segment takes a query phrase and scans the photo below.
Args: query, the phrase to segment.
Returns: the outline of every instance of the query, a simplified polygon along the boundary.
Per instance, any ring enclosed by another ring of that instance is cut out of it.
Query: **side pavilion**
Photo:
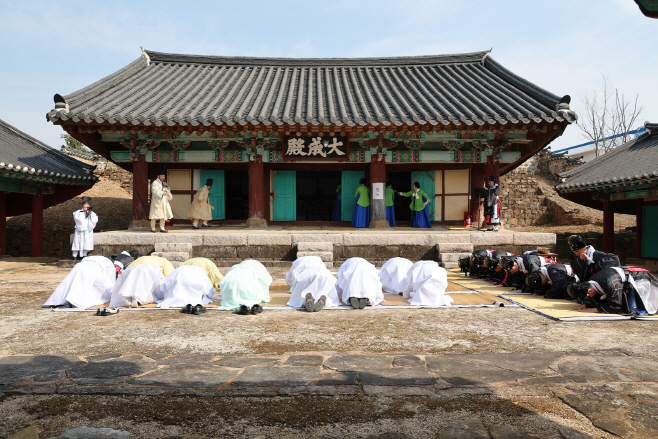
[[[81,162],[58,151],[10,125],[0,119],[0,255],[4,255],[6,248],[6,217],[32,213],[31,235],[31,256],[36,257],[42,256],[43,226],[43,209],[63,202],[81,194],[95,184],[97,179],[93,174],[94,166]]]
[[[604,240],[604,252],[614,252],[614,213],[633,214],[637,217],[636,246],[636,258],[643,258],[658,266],[658,230],[656,221],[658,217],[658,124],[646,122],[645,126],[646,130],[644,134],[585,164],[562,173],[563,181],[555,187],[562,197],[591,208],[603,210]]]
[[[274,225],[346,225],[350,221],[359,179],[366,177],[373,195],[370,227],[389,227],[385,219],[384,183],[390,181],[397,190],[408,191],[416,180],[430,197],[430,217],[434,222],[453,223],[478,210],[478,200],[471,196],[475,188],[482,188],[485,175],[499,175],[509,172],[558,137],[577,117],[569,108],[570,96],[559,97],[515,74],[496,62],[488,52],[447,55],[383,58],[303,59],[202,56],[143,51],[139,59],[97,82],[65,96],[55,95],[55,107],[46,118],[99,154],[133,173],[133,225],[144,225],[148,215],[148,182],[164,167],[174,196],[172,206],[175,219],[185,219],[195,190],[209,178],[215,180],[210,198],[214,219],[224,224]],[[395,209],[400,225],[410,220],[409,199],[397,199]],[[331,222],[336,195],[340,193],[341,221]]]

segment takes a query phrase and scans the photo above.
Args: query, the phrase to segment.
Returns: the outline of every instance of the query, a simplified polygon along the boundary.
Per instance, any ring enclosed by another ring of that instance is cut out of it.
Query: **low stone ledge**
[[[203,235],[203,246],[238,246],[247,245],[247,234],[241,233],[229,233],[227,234],[223,234]]]
[[[253,246],[292,246],[292,240],[290,234],[285,234],[281,233],[277,234],[273,233],[267,234],[247,234],[247,241],[248,245]]]
[[[387,234],[387,245],[408,245],[427,246],[431,246],[431,235],[421,233],[415,234]]]
[[[388,238],[387,234],[381,233],[374,234],[366,233],[360,234],[348,234],[344,235],[343,244],[345,247],[350,246],[384,246],[388,245]]]
[[[392,397],[407,396],[435,396],[436,394],[432,386],[407,386],[403,387],[389,386],[383,386],[363,385],[363,390],[366,396]]]
[[[341,385],[336,386],[308,386],[286,387],[279,389],[279,395],[289,396],[294,395],[320,395],[324,396],[345,395],[360,395],[361,391],[359,387],[355,386]]]
[[[307,256],[318,256],[324,262],[333,262],[333,252],[331,251],[298,251],[297,254],[297,258],[299,258]]]
[[[537,245],[554,246],[556,243],[556,235],[552,233],[515,233],[514,236],[514,245]]]
[[[190,243],[194,246],[201,246],[203,242],[203,234],[181,233],[155,233],[151,235],[155,237],[155,243]]]
[[[514,245],[514,234],[510,233],[490,232],[483,232],[481,233],[475,233],[471,234],[471,242],[474,246],[481,245],[493,246],[504,245]]]
[[[329,242],[316,241],[312,242],[301,242],[301,241],[296,244],[298,253],[301,252],[333,252],[333,243]]]
[[[472,253],[474,247],[472,243],[440,243],[436,245],[436,247],[438,252],[441,253],[466,253],[464,252]]]
[[[471,238],[472,234],[452,233],[436,233],[429,235],[430,239],[429,244],[433,246],[438,244],[447,243],[467,243],[471,242]]]
[[[114,233],[103,232],[99,233],[94,233],[94,246],[103,245],[121,245],[126,246],[133,245],[145,245],[154,246],[156,238],[156,234],[150,232],[146,233]]]
[[[290,234],[292,245],[297,245],[301,242],[330,242],[335,245],[342,245],[344,241],[344,233],[329,233],[323,234],[307,233],[299,234]]]

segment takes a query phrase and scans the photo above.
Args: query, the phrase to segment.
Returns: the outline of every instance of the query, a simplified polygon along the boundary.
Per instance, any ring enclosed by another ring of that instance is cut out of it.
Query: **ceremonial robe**
[[[594,274],[606,268],[616,267],[620,267],[620,260],[615,254],[597,251],[591,246],[587,246],[587,256],[595,262],[592,262],[588,259],[582,260],[572,252],[570,263],[572,269],[582,282],[587,281]]]
[[[111,291],[116,279],[116,270],[114,264],[107,258],[103,256],[88,256],[74,266],[65,279],[61,282],[53,293],[43,306],[45,307],[66,305],[68,303],[78,308],[86,309],[90,307],[103,304],[109,301],[111,296]]]
[[[336,307],[340,306],[340,301],[337,294],[336,287],[336,279],[323,264],[322,266],[312,266],[307,268],[295,276],[295,279],[291,289],[291,296],[287,305],[292,307],[299,308],[304,307],[305,298],[308,292],[312,295],[314,302],[320,299],[321,295],[326,297],[325,307]]]
[[[188,214],[188,219],[192,220],[192,221],[196,220],[207,221],[212,220],[212,211],[213,207],[209,204],[209,190],[208,186],[204,186],[199,189],[195,195],[190,207],[190,210]]]
[[[348,304],[350,297],[363,298],[367,298],[371,305],[379,305],[383,300],[382,285],[375,266],[364,259],[355,257],[345,261],[338,270],[336,288],[340,298],[342,299],[343,303]]]
[[[216,265],[210,260],[206,258],[198,257],[200,258],[193,258],[189,259],[181,264],[181,266],[185,265],[189,265],[196,266],[203,269],[211,281],[215,288],[219,288],[219,284],[223,278],[223,276]]]
[[[410,209],[412,210],[412,226],[415,228],[431,228],[428,204],[429,206],[429,197],[421,188],[417,191],[412,190],[405,193],[400,193],[400,196],[411,197]]]
[[[383,264],[379,274],[382,285],[384,291],[388,293],[395,294],[401,293],[405,289],[407,281],[407,274],[413,263],[409,260],[404,258],[396,257],[389,260]]]
[[[488,225],[496,225],[500,224],[500,217],[501,211],[499,194],[500,190],[498,184],[496,184],[492,187],[487,189],[487,197],[485,200],[485,214]]]
[[[164,286],[165,288],[165,299],[157,305],[161,308],[177,308],[186,306],[188,304],[194,305],[198,304],[205,305],[211,303],[216,292],[215,288],[203,269],[195,266],[188,265],[178,267],[172,274],[166,277]]]
[[[447,274],[446,270],[438,265],[436,261],[419,261],[412,265],[407,274],[406,286],[403,292],[403,297],[409,299],[410,305],[429,306],[448,306],[454,301],[451,297],[445,295],[445,291],[448,285]]]
[[[165,277],[160,266],[153,265],[136,265],[123,271],[118,277],[112,289],[110,303],[110,307],[124,306],[127,298],[136,298],[140,305],[161,302],[165,296]]]
[[[351,225],[357,228],[365,228],[369,227],[370,219],[370,193],[369,188],[364,185],[360,185],[355,192],[355,202]]]
[[[168,187],[165,187],[163,183],[160,179],[155,179],[151,185],[151,201],[149,219],[163,219],[168,220],[174,217],[171,210],[170,203],[173,197]],[[162,228],[164,224],[160,224]]]
[[[233,309],[243,305],[251,306],[254,304],[264,303],[270,301],[269,290],[269,286],[272,282],[272,278],[267,271],[264,266],[256,261],[247,260],[233,266],[227,271],[223,279],[220,283],[221,303],[221,308],[226,309]]]
[[[72,245],[72,249],[75,257],[75,252],[84,252],[84,254],[89,251],[93,250],[94,246],[93,237],[93,232],[98,220],[98,216],[93,211],[87,216],[85,210],[79,210],[73,213],[73,216],[75,223],[74,235]]]

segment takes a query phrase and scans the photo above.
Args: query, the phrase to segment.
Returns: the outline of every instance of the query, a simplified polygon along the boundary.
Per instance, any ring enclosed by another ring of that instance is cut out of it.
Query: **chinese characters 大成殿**
[[[305,144],[305,139],[299,138],[288,139],[288,147],[286,151],[286,155],[311,156],[318,156],[327,157],[328,154],[335,154],[339,156],[342,156],[346,154],[343,150],[342,152],[339,147],[343,146],[343,142],[338,140],[334,137],[331,143],[327,142],[323,143],[321,137],[314,137],[308,147]]]

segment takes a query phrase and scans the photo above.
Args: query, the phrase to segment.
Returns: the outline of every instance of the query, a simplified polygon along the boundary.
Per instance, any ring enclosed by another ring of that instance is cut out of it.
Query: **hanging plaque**
[[[289,161],[293,160],[343,161],[347,161],[349,149],[348,146],[348,138],[345,136],[285,136],[283,140],[283,153],[284,159]]]

